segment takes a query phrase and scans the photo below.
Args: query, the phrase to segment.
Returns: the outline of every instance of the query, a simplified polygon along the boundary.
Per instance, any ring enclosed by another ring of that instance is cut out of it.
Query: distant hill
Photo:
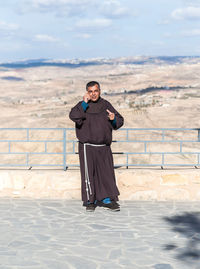
[[[165,64],[163,63],[170,64],[176,64],[185,62],[190,61],[199,61],[200,57],[200,56],[164,56],[154,57],[136,56],[138,57],[133,57],[109,58],[111,59],[105,58],[99,58],[82,60],[78,59],[70,60],[60,60],[38,59],[33,59],[14,62],[0,63],[0,67],[17,69],[15,68],[29,68],[47,66],[65,67],[70,68],[85,67],[83,66],[101,65],[126,64],[142,65],[147,64]]]

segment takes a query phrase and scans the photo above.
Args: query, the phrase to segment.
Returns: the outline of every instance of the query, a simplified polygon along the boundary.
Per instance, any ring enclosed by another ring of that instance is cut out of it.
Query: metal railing
[[[165,166],[193,166],[197,168],[200,166],[200,129],[194,128],[122,128],[113,133],[114,135],[112,147],[114,148],[113,153],[115,161],[115,167],[132,167],[137,166],[141,167],[158,166],[162,168]],[[78,141],[75,138],[75,132],[74,128],[0,128],[0,167],[26,167],[30,169],[33,167],[61,167],[65,170],[69,167],[79,167],[79,162],[74,163],[73,156],[77,156],[77,145]],[[116,156],[120,157],[125,157],[123,161],[118,162]]]

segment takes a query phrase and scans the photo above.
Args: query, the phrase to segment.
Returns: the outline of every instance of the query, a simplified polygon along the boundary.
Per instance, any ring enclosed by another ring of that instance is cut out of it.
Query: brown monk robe
[[[116,130],[123,125],[123,118],[113,107],[109,102],[99,96],[97,101],[89,100],[87,104],[83,101],[79,102],[76,106],[71,109],[70,115],[70,119],[76,123],[76,135],[79,141],[79,153],[81,176],[81,181],[82,199],[85,204],[88,202],[93,203],[97,200],[100,201],[107,197],[114,201],[117,201],[119,193],[116,183],[114,171],[113,160],[112,154],[110,146],[112,141],[112,129]],[[107,109],[115,115],[114,121],[109,119]]]

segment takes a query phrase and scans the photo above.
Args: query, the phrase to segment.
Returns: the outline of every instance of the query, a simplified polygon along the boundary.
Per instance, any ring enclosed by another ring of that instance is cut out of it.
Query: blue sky
[[[42,58],[55,59],[70,59],[79,58],[83,59],[101,57],[111,58],[116,57],[145,55],[146,56],[200,55],[200,0],[140,0],[138,1],[130,0],[25,0],[1,0],[0,11],[0,62]]]

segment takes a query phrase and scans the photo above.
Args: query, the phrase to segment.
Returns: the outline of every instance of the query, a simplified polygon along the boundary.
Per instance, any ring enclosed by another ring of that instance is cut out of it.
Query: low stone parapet
[[[134,169],[116,169],[115,171],[117,182],[120,192],[120,200],[149,200],[168,201],[166,200],[195,201],[200,200],[200,170],[191,168],[177,169],[169,169],[163,170],[155,168],[150,168],[146,169],[140,168]],[[20,170],[0,170],[0,197],[22,197],[39,198],[80,199],[81,195],[80,186],[80,173],[78,169],[70,169],[66,171],[58,170]]]

